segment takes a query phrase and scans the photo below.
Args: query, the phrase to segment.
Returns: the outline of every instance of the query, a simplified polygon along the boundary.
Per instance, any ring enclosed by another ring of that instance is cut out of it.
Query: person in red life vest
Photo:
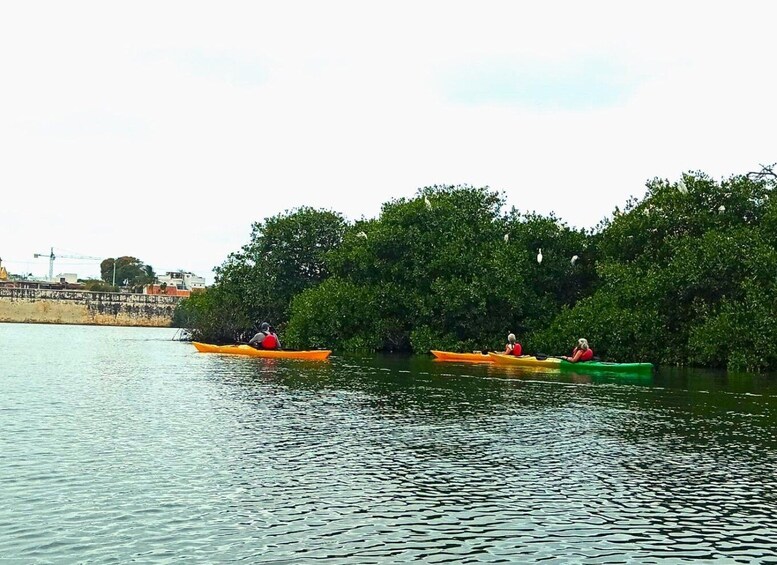
[[[248,344],[258,349],[280,349],[281,347],[279,339],[272,326],[266,322],[263,322],[260,327],[260,330],[249,340]]]
[[[562,359],[572,362],[577,362],[588,361],[592,359],[594,355],[593,350],[589,346],[588,341],[584,338],[579,338],[577,347],[574,348],[572,352],[572,356],[562,356]]]
[[[508,355],[521,356],[522,352],[522,348],[521,344],[516,341],[516,337],[514,333],[509,333],[507,337],[508,341],[505,348],[504,354]]]

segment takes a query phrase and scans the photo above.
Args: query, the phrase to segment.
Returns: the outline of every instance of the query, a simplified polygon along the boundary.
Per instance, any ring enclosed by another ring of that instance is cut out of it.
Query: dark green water
[[[660,372],[651,377],[554,375],[493,366],[440,363],[425,357],[333,357],[328,362],[277,361],[196,353],[192,345],[171,340],[175,330],[71,326],[0,324],[0,562],[36,563],[217,562],[305,563],[480,562],[631,562],[684,561],[777,563],[777,378],[700,372]]]

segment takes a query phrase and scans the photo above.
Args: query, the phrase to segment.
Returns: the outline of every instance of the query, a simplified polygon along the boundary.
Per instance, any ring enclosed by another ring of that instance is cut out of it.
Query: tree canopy
[[[109,258],[102,261],[100,265],[101,275],[101,279],[107,283],[113,285],[128,287],[141,287],[147,284],[151,284],[156,280],[156,276],[152,267],[143,263],[142,261],[134,257],[128,256],[123,256],[116,258]]]
[[[404,351],[501,349],[508,331],[516,333],[527,352],[567,353],[578,337],[586,336],[598,355],[604,359],[766,370],[777,365],[777,206],[773,201],[774,175],[740,175],[718,181],[696,171],[675,182],[653,178],[643,198],[633,198],[592,230],[572,229],[556,217],[505,209],[505,195],[487,187],[435,186],[421,188],[413,198],[394,199],[384,204],[377,218],[346,222],[339,213],[303,207],[254,223],[249,242],[217,268],[216,283],[202,295],[183,301],[175,315],[178,324],[192,328],[196,340],[235,341],[266,319],[282,329],[287,347],[327,347],[342,351]]]

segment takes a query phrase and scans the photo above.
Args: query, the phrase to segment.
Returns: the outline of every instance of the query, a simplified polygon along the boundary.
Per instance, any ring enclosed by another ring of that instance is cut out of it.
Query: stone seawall
[[[127,326],[160,327],[168,327],[172,325],[173,312],[181,297],[174,296],[64,290],[17,288],[0,288],[0,322],[14,322]]]

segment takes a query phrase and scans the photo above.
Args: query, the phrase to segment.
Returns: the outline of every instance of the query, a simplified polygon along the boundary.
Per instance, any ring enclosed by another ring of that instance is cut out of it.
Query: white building
[[[55,276],[54,279],[55,282],[72,284],[76,284],[78,281],[78,277],[76,273],[60,273]]]
[[[174,286],[180,290],[184,290],[205,289],[205,278],[193,274],[193,273],[182,271],[176,271],[174,272],[168,272],[164,275],[160,275],[156,278],[160,284],[166,283],[169,286]]]

